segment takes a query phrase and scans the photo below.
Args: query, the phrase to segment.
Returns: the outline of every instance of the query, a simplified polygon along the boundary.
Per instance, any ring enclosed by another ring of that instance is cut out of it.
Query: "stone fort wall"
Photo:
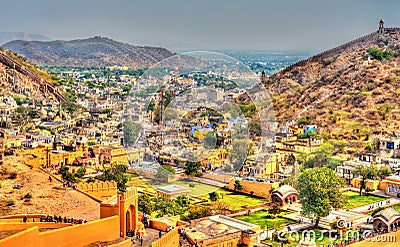
[[[76,246],[86,246],[94,242],[101,241],[112,241],[120,237],[119,228],[119,216],[115,216],[104,219],[97,220],[86,223],[47,231],[43,232],[39,232],[39,226],[34,226],[26,230],[0,240],[0,247],[13,246],[36,247],[57,246],[61,247]]]
[[[97,198],[101,201],[116,194],[117,194],[117,184],[113,181],[104,181],[106,182],[101,181],[97,181],[95,182],[89,183],[83,182],[79,183],[76,185],[76,189],[80,191],[88,194],[92,196],[93,197]]]
[[[179,247],[180,245],[179,240],[179,236],[178,229],[176,228],[165,234],[159,239],[155,241],[152,243],[152,247]]]

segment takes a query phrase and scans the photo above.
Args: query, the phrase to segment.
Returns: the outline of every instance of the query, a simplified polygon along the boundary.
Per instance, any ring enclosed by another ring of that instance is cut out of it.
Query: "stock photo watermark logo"
[[[174,170],[185,169],[187,165],[199,164],[203,172],[216,174],[223,173],[235,176],[245,163],[249,155],[256,156],[255,160],[267,160],[274,149],[274,138],[276,126],[274,110],[268,92],[261,83],[260,76],[255,73],[248,67],[237,60],[223,54],[211,52],[191,52],[173,56],[161,61],[149,69],[134,83],[124,113],[125,122],[135,120],[141,132],[124,131],[124,145],[127,151],[132,147],[143,147],[146,151],[146,160],[151,162],[140,163],[133,159],[130,160],[131,167],[138,173],[146,177],[153,175],[157,178],[176,176],[171,169],[166,169],[165,165],[172,166]]]
[[[320,242],[324,240],[324,237],[328,238],[331,243],[336,243],[340,244],[345,243],[352,243],[360,241],[366,241],[376,243],[393,243],[397,241],[396,235],[390,234],[379,234],[371,230],[367,230],[359,231],[350,229],[346,229],[349,225],[344,219],[339,219],[336,224],[337,230],[329,230],[324,233],[318,231],[312,230],[304,230],[300,231],[284,230],[279,231],[269,230],[265,229],[259,233],[258,237],[259,241],[266,241],[289,242]]]

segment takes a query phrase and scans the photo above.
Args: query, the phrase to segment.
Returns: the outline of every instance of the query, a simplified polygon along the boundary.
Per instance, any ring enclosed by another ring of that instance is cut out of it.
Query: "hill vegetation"
[[[127,66],[134,69],[148,67],[165,58],[173,55],[173,53],[164,48],[144,46],[136,46],[116,41],[105,37],[97,36],[92,38],[66,41],[51,41],[47,42],[39,41],[30,41],[16,40],[2,45],[7,49],[14,51],[41,66],[59,66],[82,67],[97,67],[112,66],[116,65],[121,66]]]
[[[277,120],[282,125],[295,123],[305,118],[308,124],[317,124],[320,128],[321,134],[327,139],[343,139],[350,140],[349,145],[365,145],[358,142],[370,140],[373,135],[394,134],[400,127],[398,121],[393,121],[400,119],[400,71],[399,67],[400,61],[400,29],[393,29],[382,34],[373,33],[295,64],[270,77],[264,77],[262,81],[271,94]]]

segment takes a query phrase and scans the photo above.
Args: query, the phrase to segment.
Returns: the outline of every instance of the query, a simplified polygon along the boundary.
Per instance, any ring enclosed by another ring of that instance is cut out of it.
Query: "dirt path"
[[[2,179],[0,183],[0,216],[11,214],[22,214],[35,213],[53,215],[58,215],[89,220],[99,219],[99,203],[80,193],[71,189],[63,189],[58,181],[53,180],[49,182],[47,174],[37,169],[32,169],[22,164],[20,157],[6,157],[3,165],[0,169],[4,167],[10,172],[15,170],[18,174],[16,179]],[[12,189],[17,184],[24,186],[19,189]],[[32,196],[29,200],[23,197],[29,193]],[[7,203],[12,201],[15,205],[11,206],[6,206]]]

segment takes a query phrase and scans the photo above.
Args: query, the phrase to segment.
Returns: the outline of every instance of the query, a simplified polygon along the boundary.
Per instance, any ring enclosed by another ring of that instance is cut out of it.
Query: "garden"
[[[348,198],[348,203],[343,207],[346,209],[350,209],[378,202],[385,200],[385,198],[379,196],[368,194],[360,196],[358,192],[352,191],[346,191],[342,193]]]

